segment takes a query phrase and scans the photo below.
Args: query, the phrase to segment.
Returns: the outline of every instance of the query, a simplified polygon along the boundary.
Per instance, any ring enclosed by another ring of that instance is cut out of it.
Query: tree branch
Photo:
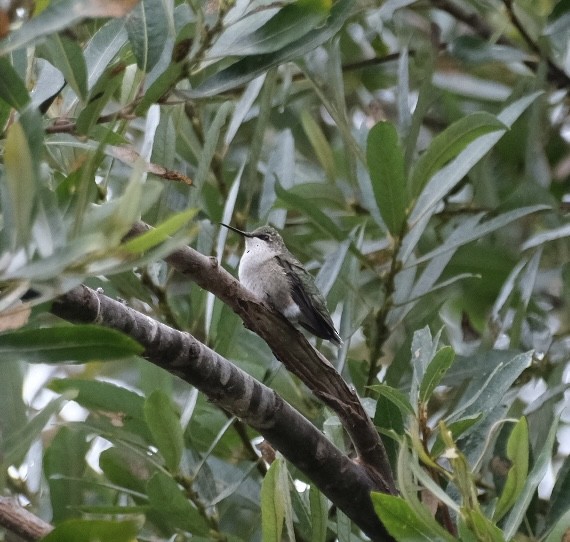
[[[388,457],[379,435],[370,418],[364,409],[356,393],[322,354],[312,347],[303,334],[279,313],[264,304],[219,265],[216,260],[206,256],[189,247],[183,247],[165,258],[168,263],[201,287],[212,293],[236,312],[244,322],[247,328],[259,335],[270,347],[274,355],[318,397],[337,414],[351,439],[361,464],[367,468],[376,481],[376,489],[382,492],[396,494],[396,489]],[[148,230],[149,226],[139,223],[132,228],[131,234],[136,235]]]
[[[9,497],[0,497],[0,525],[27,541],[34,541],[39,540],[47,535],[53,530],[53,526],[46,522],[27,510],[19,504],[16,499]]]
[[[293,464],[308,476],[325,495],[342,510],[373,540],[393,540],[374,513],[369,492],[379,488],[373,472],[356,461],[347,457],[305,418],[273,391],[188,334],[176,330],[85,286],[80,286],[56,299],[51,307],[53,313],[67,320],[103,325],[124,332],[139,342],[145,349],[143,355],[146,359],[180,377],[200,390],[213,402],[242,419],[261,434]],[[207,262],[211,275],[223,272],[207,258],[201,255]],[[233,282],[224,280],[224,288],[235,288],[233,278],[229,275]],[[251,300],[240,299],[239,303],[251,304]]]

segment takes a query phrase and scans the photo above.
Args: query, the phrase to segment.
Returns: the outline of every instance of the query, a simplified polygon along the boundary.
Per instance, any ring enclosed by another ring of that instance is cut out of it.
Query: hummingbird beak
[[[245,232],[234,227],[223,223],[221,223],[219,224],[243,236],[248,238],[252,238],[253,237],[250,233],[246,232]]]

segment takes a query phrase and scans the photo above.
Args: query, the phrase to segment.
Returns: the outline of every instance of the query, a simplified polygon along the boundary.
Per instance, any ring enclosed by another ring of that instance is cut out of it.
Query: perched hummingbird
[[[334,326],[323,296],[317,287],[312,276],[290,252],[278,232],[270,226],[263,226],[250,232],[246,232],[225,224],[221,224],[245,237],[245,250],[240,261],[238,275],[241,284],[280,312],[289,320],[297,323],[318,337],[328,340],[339,346],[343,343]]]

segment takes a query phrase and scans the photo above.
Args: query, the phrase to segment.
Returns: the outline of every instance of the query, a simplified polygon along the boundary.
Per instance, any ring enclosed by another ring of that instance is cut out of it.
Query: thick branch
[[[145,349],[143,356],[150,361],[177,375],[203,392],[210,400],[245,421],[262,435],[292,463],[309,477],[324,494],[341,509],[373,540],[392,540],[374,513],[369,492],[377,488],[377,481],[370,471],[346,456],[306,419],[272,390],[254,379],[187,333],[180,332],[85,286],[80,286],[56,299],[52,307],[53,313],[67,320],[98,324],[122,331],[138,341]]]
[[[274,354],[285,366],[288,370],[300,378],[310,390],[337,414],[350,437],[357,453],[359,462],[367,468],[377,481],[376,489],[386,493],[396,493],[395,486],[387,454],[377,431],[362,405],[355,391],[351,389],[337,371],[322,354],[312,347],[305,337],[280,314],[264,304],[219,265],[216,260],[205,256],[189,247],[185,247],[172,253],[166,261],[201,287],[211,292],[235,311],[242,319],[247,327],[264,339]],[[138,223],[132,230],[133,235],[147,230],[148,226]]]
[[[9,531],[16,534],[23,539],[27,541],[34,541],[39,540],[49,534],[53,529],[52,525],[45,522],[18,504],[14,498],[6,497],[0,497],[0,525]]]

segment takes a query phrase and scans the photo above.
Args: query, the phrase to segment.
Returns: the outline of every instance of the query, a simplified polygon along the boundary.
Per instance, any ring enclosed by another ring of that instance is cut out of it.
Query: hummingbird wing
[[[312,276],[304,268],[300,263],[291,262],[277,256],[275,258],[283,269],[291,285],[291,293],[293,300],[299,308],[301,314],[297,322],[306,329],[318,337],[328,340],[340,346],[342,341],[334,326],[326,305],[326,301],[317,287]]]

